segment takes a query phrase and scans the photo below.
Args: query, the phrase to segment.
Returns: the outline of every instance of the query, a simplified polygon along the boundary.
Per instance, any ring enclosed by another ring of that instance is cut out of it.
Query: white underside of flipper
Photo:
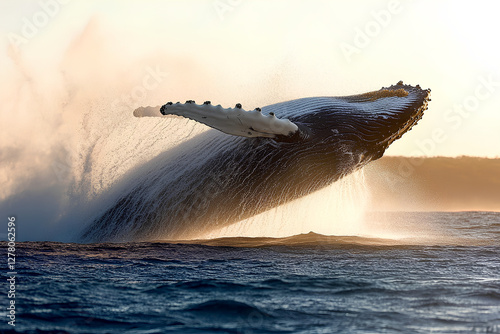
[[[211,105],[208,101],[201,105],[194,103],[194,101],[188,101],[184,104],[178,103],[168,103],[160,108],[154,107],[140,108],[134,111],[134,116],[139,117],[160,117],[166,115],[176,115],[185,117],[196,121],[231,135],[247,137],[262,137],[273,138],[279,135],[288,136],[296,132],[298,129],[297,125],[287,119],[279,119],[272,113],[265,115],[258,109],[247,111],[241,108],[239,104],[234,108],[224,108],[219,105]]]

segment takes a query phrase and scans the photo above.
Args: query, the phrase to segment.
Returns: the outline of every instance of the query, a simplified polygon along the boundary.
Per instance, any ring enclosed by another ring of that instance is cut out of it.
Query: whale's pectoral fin
[[[289,120],[277,118],[274,114],[264,115],[259,107],[251,111],[244,110],[239,103],[233,108],[224,108],[219,105],[214,106],[208,100],[201,105],[196,104],[194,101],[186,101],[185,104],[169,102],[160,108],[154,107],[139,108],[134,111],[134,116],[139,117],[160,117],[166,115],[176,115],[185,117],[196,121],[231,135],[247,137],[256,137],[281,138],[291,136],[298,131],[298,126]]]

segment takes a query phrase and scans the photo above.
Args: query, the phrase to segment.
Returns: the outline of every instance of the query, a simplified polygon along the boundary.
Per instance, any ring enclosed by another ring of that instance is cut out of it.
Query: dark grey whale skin
[[[179,160],[165,162],[165,166],[149,171],[106,209],[94,218],[82,234],[82,241],[93,242],[116,241],[140,241],[164,239],[187,239],[220,227],[226,226],[306,195],[327,186],[372,161],[380,158],[390,144],[412,128],[421,118],[429,100],[430,91],[400,83],[371,93],[342,97],[307,98],[280,103],[262,108],[263,113],[274,112],[278,118],[287,118],[300,128],[297,132],[288,136],[278,136],[274,138],[247,138],[228,135],[211,130],[190,140],[200,144],[187,143],[178,148],[183,154]]]

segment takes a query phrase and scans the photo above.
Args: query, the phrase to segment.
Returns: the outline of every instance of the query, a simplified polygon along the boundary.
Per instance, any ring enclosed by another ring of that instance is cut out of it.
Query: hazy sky
[[[238,102],[249,108],[300,97],[345,95],[375,90],[399,81],[432,89],[432,101],[420,124],[391,146],[386,155],[447,155],[500,156],[500,47],[498,40],[500,25],[496,3],[492,1],[281,1],[260,0],[156,1],[3,0],[0,4],[0,31],[2,35],[0,59],[2,101],[9,101],[11,107],[29,97],[22,95],[17,102],[11,99],[13,78],[50,85],[50,78],[66,64],[72,47],[81,40],[86,51],[80,60],[73,55],[71,61],[87,64],[99,63],[99,73],[93,75],[95,82],[116,75],[116,67],[123,66],[121,76],[115,78],[117,84],[134,79],[133,74],[147,66],[168,74],[163,90],[146,102],[159,104],[171,100],[210,100],[230,107]],[[36,117],[13,115],[4,103],[1,112],[2,125],[6,128],[5,122],[38,122]],[[2,141],[8,140],[9,132],[2,134]]]

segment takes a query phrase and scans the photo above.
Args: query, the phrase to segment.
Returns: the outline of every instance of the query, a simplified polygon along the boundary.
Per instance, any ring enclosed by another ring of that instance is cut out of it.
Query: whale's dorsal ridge
[[[291,136],[298,131],[298,126],[287,119],[279,119],[273,112],[268,115],[264,115],[259,107],[250,111],[243,109],[241,104],[237,103],[234,108],[224,108],[220,105],[212,105],[210,101],[206,101],[199,105],[189,99],[185,104],[168,102],[160,108],[156,107],[141,108],[134,110],[134,116],[139,117],[161,117],[165,115],[173,115],[182,116],[204,124],[227,134],[245,137],[260,137],[273,138],[277,139]]]

